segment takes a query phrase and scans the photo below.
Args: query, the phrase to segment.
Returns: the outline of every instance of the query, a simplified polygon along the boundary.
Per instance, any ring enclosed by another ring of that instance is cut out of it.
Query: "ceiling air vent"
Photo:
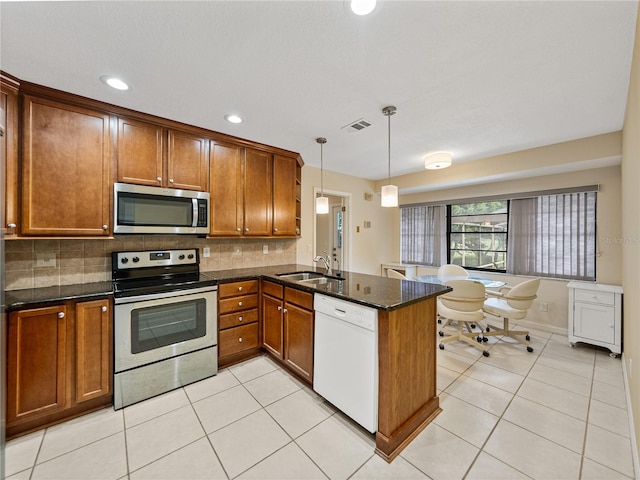
[[[361,118],[344,126],[341,129],[351,133],[357,132],[362,130],[372,125],[372,123],[368,121],[363,118]]]

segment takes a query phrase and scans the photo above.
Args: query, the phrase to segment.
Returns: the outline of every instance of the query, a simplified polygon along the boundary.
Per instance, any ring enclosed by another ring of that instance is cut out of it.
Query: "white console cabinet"
[[[618,286],[580,282],[568,282],[569,294],[569,341],[573,347],[577,341],[608,348],[611,352],[610,356],[615,357],[621,353],[622,307],[622,287]]]

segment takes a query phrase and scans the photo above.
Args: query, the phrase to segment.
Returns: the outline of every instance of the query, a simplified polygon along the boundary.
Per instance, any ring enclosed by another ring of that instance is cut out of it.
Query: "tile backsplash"
[[[111,252],[116,251],[185,248],[200,248],[200,270],[204,272],[218,270],[296,263],[296,239],[210,239],[187,236],[125,235],[109,239],[65,240],[5,240],[5,289],[9,290],[107,281],[111,281]],[[203,247],[210,248],[210,257],[203,258]],[[263,246],[267,247],[268,253],[263,253]]]

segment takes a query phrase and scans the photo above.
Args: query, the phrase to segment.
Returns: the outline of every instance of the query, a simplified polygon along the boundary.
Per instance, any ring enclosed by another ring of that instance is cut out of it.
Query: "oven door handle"
[[[114,300],[114,305],[140,302],[149,300],[162,299],[182,296],[203,293],[217,291],[218,287],[216,286],[209,286],[205,287],[188,289],[183,289],[149,294],[124,297],[116,297]]]

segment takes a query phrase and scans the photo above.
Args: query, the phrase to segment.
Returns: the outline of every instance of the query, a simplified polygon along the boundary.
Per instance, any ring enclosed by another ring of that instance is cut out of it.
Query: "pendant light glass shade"
[[[323,187],[323,146],[327,141],[325,137],[320,137],[315,140],[320,144],[321,150],[321,189],[320,196],[316,198],[316,214],[329,214],[329,205],[328,198],[324,196]]]
[[[398,187],[394,185],[386,185],[382,187],[381,194],[381,207],[398,207]]]
[[[328,197],[321,196],[316,198],[316,214],[328,214],[329,210],[329,201]]]
[[[396,106],[388,106],[382,109],[383,114],[388,117],[388,180],[389,184],[382,187],[381,194],[381,207],[398,207],[398,187],[391,184],[390,179],[391,149],[390,116],[396,113]]]

